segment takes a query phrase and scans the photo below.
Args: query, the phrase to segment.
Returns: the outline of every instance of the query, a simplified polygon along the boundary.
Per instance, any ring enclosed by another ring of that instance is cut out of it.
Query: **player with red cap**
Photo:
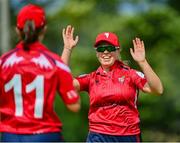
[[[145,52],[144,43],[138,37],[133,40],[134,49],[130,48],[130,52],[133,58],[139,65],[143,72],[143,73],[134,69],[133,69],[126,65],[119,59],[120,45],[117,35],[113,33],[109,32],[105,32],[98,34],[94,45],[96,52],[97,57],[101,65],[97,70],[88,74],[79,76],[73,81],[75,88],[79,91],[87,91],[89,94],[90,105],[88,118],[89,120],[89,133],[87,138],[87,142],[136,142],[141,141],[141,133],[139,125],[140,121],[137,105],[138,94],[139,89],[147,93],[154,93],[160,96],[163,92],[163,87],[161,82],[159,78],[152,69],[148,63],[145,57]],[[78,41],[78,36],[74,40],[73,34],[75,29],[68,25],[67,28],[63,30],[64,49],[62,55],[62,59],[65,63],[69,64],[70,57],[73,47],[75,47]]]
[[[64,140],[61,133],[62,129],[62,124],[54,110],[54,103],[56,92],[56,90],[69,110],[76,112],[80,109],[79,96],[76,92],[73,83],[73,79],[69,67],[63,63],[60,57],[46,48],[46,46],[41,43],[46,27],[46,21],[44,9],[34,4],[28,4],[21,9],[17,17],[17,26],[16,30],[20,38],[20,42],[16,45],[15,49],[3,54],[0,60],[0,81],[1,93],[0,106],[1,122],[0,127],[2,142],[59,142]]]

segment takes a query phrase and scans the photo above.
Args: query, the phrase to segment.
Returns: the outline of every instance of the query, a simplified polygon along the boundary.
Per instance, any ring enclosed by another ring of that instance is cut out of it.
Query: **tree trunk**
[[[6,52],[10,49],[10,15],[9,10],[10,12],[9,7],[9,0],[0,0],[0,20],[1,22],[0,27],[1,25],[0,40],[1,40],[0,42],[1,44],[0,43],[1,54],[5,53]]]

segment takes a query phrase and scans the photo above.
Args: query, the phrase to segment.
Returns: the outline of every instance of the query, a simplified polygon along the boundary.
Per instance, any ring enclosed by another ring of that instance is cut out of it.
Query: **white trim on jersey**
[[[40,68],[42,68],[49,69],[47,68],[52,69],[53,67],[49,61],[44,55],[40,54],[40,56],[35,58],[32,58],[31,61],[35,63],[35,64],[40,66]]]
[[[81,78],[87,76],[89,74],[82,74],[77,77]]]
[[[55,62],[56,62],[57,67],[59,67],[61,69],[65,70],[65,71],[70,73],[71,71],[69,67],[63,63],[60,62],[56,60]]]
[[[17,64],[23,60],[24,60],[24,58],[19,56],[19,57],[15,54],[17,53],[14,53],[7,58],[2,66],[2,68],[6,68],[11,67],[15,64]]]

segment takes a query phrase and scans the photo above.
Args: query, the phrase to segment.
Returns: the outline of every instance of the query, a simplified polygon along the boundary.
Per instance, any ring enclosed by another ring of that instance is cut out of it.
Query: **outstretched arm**
[[[143,89],[144,92],[153,93],[155,93],[159,95],[163,93],[163,87],[161,81],[157,75],[153,70],[147,61],[145,57],[145,51],[144,42],[139,39],[140,38],[135,38],[133,41],[133,43],[134,49],[130,48],[130,52],[133,58],[138,64],[142,70],[145,75],[146,79],[147,79],[147,83],[145,85]]]
[[[79,39],[79,38],[77,35],[74,40],[73,34],[74,36],[74,27],[73,27],[70,25],[67,26],[67,27],[63,29],[62,34],[64,43],[64,47],[61,57],[64,63],[68,65],[69,65],[70,57],[71,57],[71,53],[73,49],[76,45]]]
[[[67,27],[63,29],[62,34],[64,43],[64,47],[61,57],[62,61],[66,64],[69,65],[70,60],[71,56],[71,53],[73,49],[76,45],[79,40],[79,38],[77,35],[74,40],[74,27],[73,27],[70,25],[67,26]],[[74,78],[73,81],[74,88],[78,91],[80,90],[80,85],[77,79]]]

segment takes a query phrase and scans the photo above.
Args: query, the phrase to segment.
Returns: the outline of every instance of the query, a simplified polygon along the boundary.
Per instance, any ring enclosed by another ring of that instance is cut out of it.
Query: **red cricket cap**
[[[109,32],[105,32],[98,34],[98,36],[96,38],[96,42],[95,40],[94,48],[95,46],[96,48],[99,43],[105,41],[103,42],[107,42],[112,45],[118,47],[120,47],[120,45],[117,35],[113,33]]]
[[[23,29],[24,25],[27,20],[33,20],[35,24],[35,27],[38,28],[44,26],[46,22],[45,14],[44,9],[39,6],[33,4],[29,4],[25,6],[19,11],[17,18],[17,26],[19,29]]]

